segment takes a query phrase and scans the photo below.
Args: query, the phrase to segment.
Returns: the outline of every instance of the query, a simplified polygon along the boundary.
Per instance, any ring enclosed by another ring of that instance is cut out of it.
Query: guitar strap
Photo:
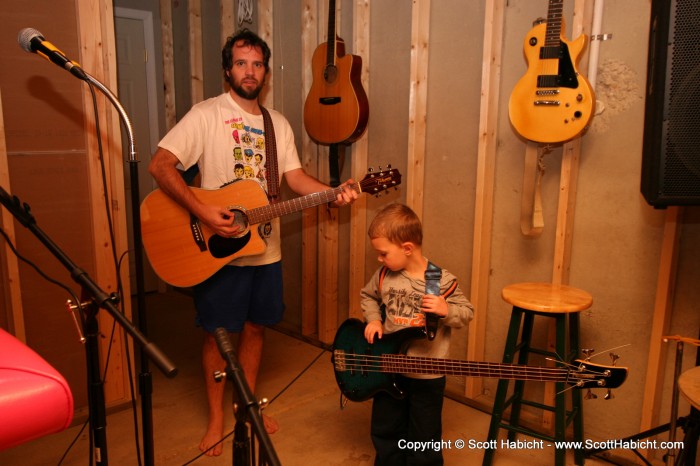
[[[424,274],[425,278],[425,294],[434,295],[440,295],[440,282],[442,275],[441,268],[429,261],[427,268]],[[427,313],[425,317],[425,323],[428,340],[431,341],[435,338],[440,317],[432,313]]]
[[[544,225],[543,217],[541,191],[541,181],[544,174],[544,168],[543,157],[545,150],[539,144],[532,142],[528,142],[526,146],[525,163],[522,194],[521,201],[521,231],[523,235],[528,236],[537,237],[542,233]]]
[[[267,185],[267,195],[271,203],[276,203],[279,199],[279,184],[278,163],[276,145],[276,140],[273,125],[268,110],[260,104],[261,113],[263,117],[265,137],[265,142],[266,158],[265,165]]]

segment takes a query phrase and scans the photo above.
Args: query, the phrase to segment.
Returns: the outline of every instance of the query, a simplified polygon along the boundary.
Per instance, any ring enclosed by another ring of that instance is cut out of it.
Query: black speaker
[[[700,205],[700,0],[652,0],[648,58],[641,191],[647,202],[656,207],[679,205]]]

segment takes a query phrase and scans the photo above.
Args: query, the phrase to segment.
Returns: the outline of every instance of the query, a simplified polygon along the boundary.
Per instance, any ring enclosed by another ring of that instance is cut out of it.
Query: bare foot
[[[262,416],[265,429],[268,434],[273,434],[279,430],[279,425],[277,421],[275,419],[263,414]]]
[[[223,450],[223,442],[220,442],[223,436],[223,426],[221,422],[217,423],[210,423],[210,424],[205,435],[200,442],[199,447],[200,451],[205,452],[205,455],[213,457],[221,455]]]

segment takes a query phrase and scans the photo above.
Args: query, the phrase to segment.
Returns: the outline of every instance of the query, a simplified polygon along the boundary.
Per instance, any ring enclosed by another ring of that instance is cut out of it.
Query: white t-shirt
[[[159,147],[168,150],[178,158],[183,168],[188,169],[197,163],[201,177],[201,187],[205,189],[217,189],[225,184],[238,179],[252,179],[258,181],[263,189],[267,190],[265,163],[266,158],[263,116],[246,113],[227,92],[218,96],[196,104],[159,143]],[[283,115],[276,111],[268,109],[274,126],[280,182],[284,173],[301,167],[295,144],[292,128]],[[232,261],[231,265],[265,265],[281,260],[279,218],[271,220],[271,227],[261,225],[260,232],[267,244],[266,251],[259,255],[241,257]]]

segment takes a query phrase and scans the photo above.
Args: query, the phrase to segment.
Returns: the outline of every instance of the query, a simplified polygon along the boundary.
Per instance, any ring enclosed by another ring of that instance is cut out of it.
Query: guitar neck
[[[309,208],[335,201],[338,194],[342,193],[343,188],[339,186],[328,190],[311,194],[286,201],[267,205],[247,211],[248,220],[250,224],[256,224],[263,223],[274,218],[293,213]],[[360,183],[356,183],[350,186],[350,187],[360,194]]]
[[[512,364],[481,362],[419,357],[389,354],[385,354],[378,358],[379,372],[396,373],[435,374],[518,380],[553,381],[565,382],[568,378],[569,370],[565,368],[534,367]],[[351,355],[346,354],[345,359],[347,364]],[[362,354],[357,356],[366,359]]]
[[[335,19],[336,13],[335,0],[329,0],[329,14],[327,34],[328,34],[327,43],[327,57],[326,64],[331,65],[335,64],[336,50],[336,40]]]
[[[545,41],[544,48],[552,47],[556,47],[558,51],[560,43],[561,29],[563,10],[563,0],[549,0]],[[557,56],[548,56],[542,58],[557,58]]]

